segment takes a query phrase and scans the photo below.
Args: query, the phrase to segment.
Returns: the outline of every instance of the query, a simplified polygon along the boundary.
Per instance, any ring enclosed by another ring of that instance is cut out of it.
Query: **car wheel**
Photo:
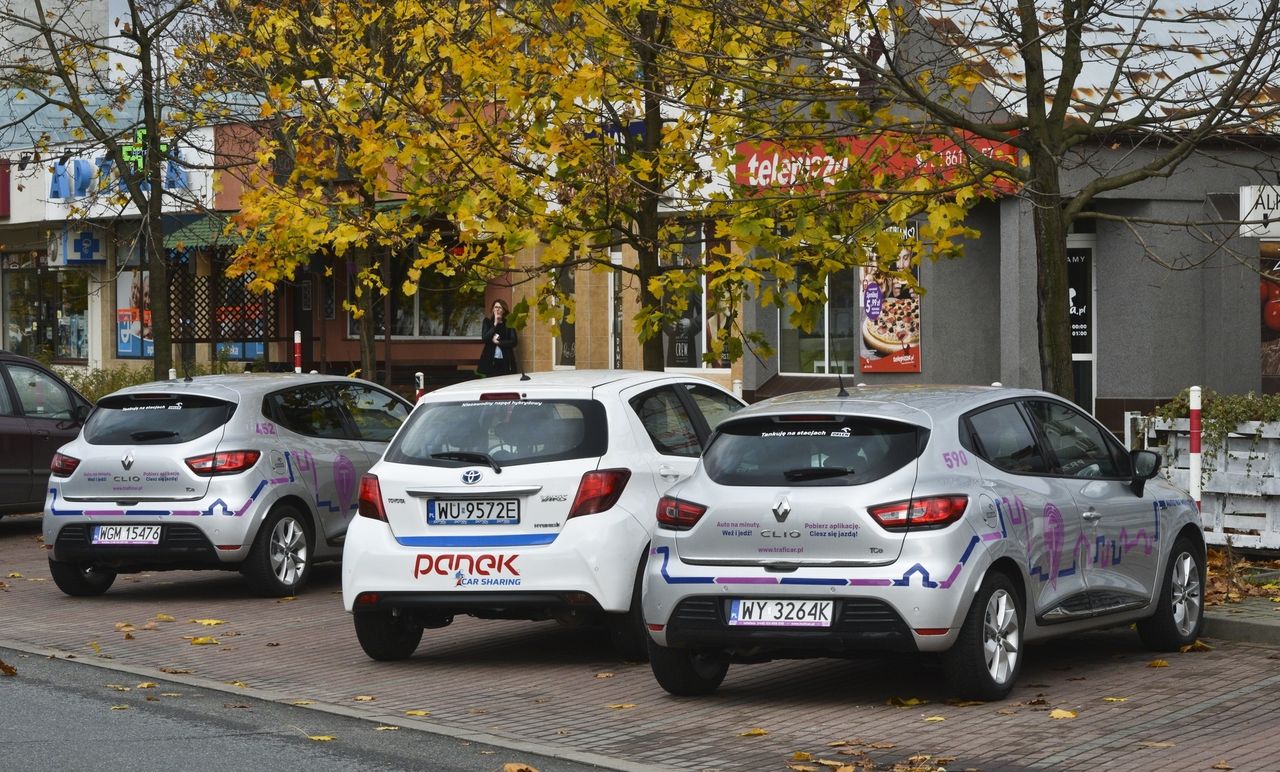
[[[1023,627],[1021,602],[1012,581],[1003,574],[994,571],[986,576],[964,621],[958,637],[950,650],[943,655],[943,663],[948,681],[957,695],[964,699],[995,700],[1004,698],[1011,690],[1020,671]]]
[[[361,647],[370,658],[379,661],[393,661],[406,659],[414,653],[420,643],[423,633],[423,626],[410,621],[403,616],[388,610],[358,612],[353,615],[356,634]]]
[[[729,665],[726,653],[715,651],[671,648],[660,646],[650,640],[648,644],[650,666],[657,681],[668,692],[677,696],[701,696],[713,693],[725,678]]]
[[[49,559],[49,568],[56,585],[67,595],[79,597],[97,596],[106,592],[112,585],[117,575],[114,571],[99,569],[85,563],[73,563],[56,561]]]
[[[1143,644],[1152,650],[1171,651],[1195,642],[1200,632],[1203,620],[1205,569],[1203,553],[1190,539],[1180,538],[1175,541],[1165,572],[1159,598],[1154,615],[1137,623],[1136,627]]]
[[[644,572],[646,563],[645,556],[642,556],[636,574],[628,612],[617,614],[610,614],[607,619],[611,641],[618,656],[625,661],[642,662],[647,661],[649,636],[644,621],[641,594]]]
[[[241,570],[256,591],[264,597],[277,597],[294,595],[304,586],[311,572],[312,538],[309,525],[294,507],[280,504],[271,512],[262,524],[255,538],[252,549]]]

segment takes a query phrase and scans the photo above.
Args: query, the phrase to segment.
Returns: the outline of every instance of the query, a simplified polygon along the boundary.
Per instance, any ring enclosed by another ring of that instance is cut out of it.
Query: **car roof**
[[[605,387],[614,390],[621,390],[631,386],[652,383],[677,382],[694,380],[716,385],[701,376],[654,371],[601,369],[576,369],[534,372],[522,374],[480,378],[443,387],[429,393],[443,397],[473,393],[477,391],[508,391],[535,392],[540,389],[571,390],[587,391]]]
[[[377,385],[361,379],[344,376],[307,373],[236,373],[238,374],[206,375],[145,383],[123,388],[107,396],[147,393],[197,394],[236,400],[255,397],[293,386],[321,383],[354,383],[371,386]]]
[[[857,385],[845,387],[846,396],[840,396],[840,389],[828,389],[785,394],[754,404],[735,414],[730,420],[740,420],[745,417],[813,412],[873,415],[900,420],[929,427],[939,420],[955,418],[980,406],[1004,399],[1033,396],[1059,399],[1053,395],[1039,390],[1008,388],[999,386],[949,385],[897,385],[875,386]]]

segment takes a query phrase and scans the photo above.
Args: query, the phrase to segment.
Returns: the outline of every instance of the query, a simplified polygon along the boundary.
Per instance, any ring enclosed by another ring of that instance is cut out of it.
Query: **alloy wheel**
[[[984,660],[989,674],[995,684],[1006,684],[1013,675],[1020,652],[1020,635],[1019,622],[1014,600],[1004,589],[998,589],[989,597],[985,610],[983,632]]]
[[[290,516],[277,521],[272,531],[269,551],[272,570],[278,580],[286,587],[297,583],[306,567],[308,558],[306,536],[300,524]]]
[[[1183,551],[1174,562],[1171,585],[1171,603],[1174,624],[1180,635],[1189,636],[1195,629],[1200,618],[1203,600],[1198,565],[1193,556]]]

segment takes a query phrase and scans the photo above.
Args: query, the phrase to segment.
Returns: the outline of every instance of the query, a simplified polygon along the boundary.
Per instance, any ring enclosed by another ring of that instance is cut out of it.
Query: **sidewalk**
[[[1269,598],[1251,597],[1237,603],[1210,606],[1206,608],[1203,636],[1246,643],[1280,646],[1280,602],[1274,602]]]

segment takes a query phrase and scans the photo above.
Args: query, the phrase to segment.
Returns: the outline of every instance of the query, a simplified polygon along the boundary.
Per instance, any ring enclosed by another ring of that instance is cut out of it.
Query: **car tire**
[[[943,655],[943,666],[949,684],[959,698],[989,701],[1003,699],[1012,690],[1021,668],[1023,637],[1023,610],[1019,594],[1010,579],[1002,573],[992,572],[985,577],[966,616],[958,636],[951,649]]]
[[[628,612],[608,615],[606,622],[608,627],[612,644],[618,656],[624,661],[643,662],[648,659],[648,650],[649,636],[644,620],[641,593],[646,564],[647,549],[641,559],[636,574]]]
[[[117,576],[116,572],[94,568],[90,564],[55,561],[49,558],[49,569],[55,583],[61,591],[70,596],[79,597],[99,596],[106,592],[113,584]]]
[[[1136,626],[1140,639],[1146,647],[1158,651],[1172,651],[1195,642],[1203,624],[1205,574],[1206,570],[1203,550],[1198,548],[1192,540],[1180,536],[1174,543],[1165,571],[1155,612],[1151,617],[1138,621]]]
[[[249,555],[240,569],[256,593],[264,597],[280,597],[294,595],[304,587],[311,571],[313,548],[313,539],[309,522],[294,506],[281,504],[275,507],[260,526]]]
[[[676,696],[704,696],[714,692],[726,676],[729,665],[728,656],[722,652],[662,647],[650,640],[648,644],[649,663],[656,680],[669,693]]]
[[[357,638],[364,652],[372,659],[379,661],[391,661],[404,660],[411,656],[420,644],[424,629],[422,625],[411,622],[403,616],[382,610],[358,612],[353,615]]]

